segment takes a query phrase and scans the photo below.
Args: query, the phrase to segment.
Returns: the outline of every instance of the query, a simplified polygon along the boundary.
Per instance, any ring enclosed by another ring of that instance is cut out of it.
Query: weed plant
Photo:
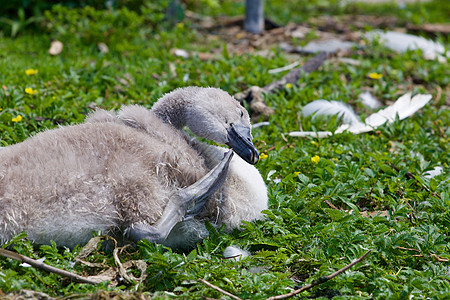
[[[79,284],[35,268],[24,268],[16,261],[0,257],[0,294],[30,289],[58,297],[90,295],[100,291],[139,293],[160,298],[175,296],[190,299],[205,297],[220,298],[221,294],[196,280],[202,278],[242,298],[257,299],[284,293],[336,271],[369,249],[373,250],[364,262],[302,295],[319,299],[449,299],[450,196],[449,155],[450,115],[448,107],[450,77],[448,63],[424,60],[419,50],[396,55],[376,43],[351,56],[361,62],[360,66],[327,62],[323,67],[277,93],[266,96],[266,101],[276,112],[269,119],[270,125],[253,129],[254,142],[262,155],[257,166],[268,184],[269,208],[263,221],[243,224],[242,230],[228,234],[209,226],[210,236],[190,252],[178,252],[143,241],[121,255],[121,260],[142,259],[149,265],[146,282],[108,287],[107,283],[95,285]],[[219,87],[233,94],[253,85],[264,86],[285,74],[269,74],[267,70],[289,64],[287,56],[275,47],[267,58],[253,54],[231,55],[219,41],[207,43],[188,21],[170,29],[163,26],[161,11],[148,9],[146,14],[122,8],[115,10],[98,10],[88,7],[73,9],[56,6],[45,13],[44,29],[41,33],[23,31],[13,40],[6,31],[0,37],[0,141],[3,146],[18,143],[39,132],[62,125],[79,124],[93,108],[118,109],[121,105],[134,103],[150,107],[161,95],[178,87],[193,85]],[[359,135],[345,133],[324,139],[288,137],[287,133],[294,130],[335,130],[339,124],[338,118],[312,119],[300,117],[301,107],[316,99],[340,100],[352,104],[362,116],[372,113],[357,102],[359,93],[368,88],[387,105],[406,92],[432,94],[434,100],[410,118],[383,126],[372,132]],[[45,257],[48,264],[84,275],[94,274],[100,270],[74,263],[80,247],[70,250],[54,245],[32,246],[22,233],[12,241],[14,251],[35,258]],[[206,51],[220,45],[223,49],[221,59],[204,61],[194,55],[189,58],[176,57],[170,50],[178,47],[190,51]],[[418,20],[435,22],[430,16],[440,15],[439,1],[430,1],[438,6],[413,4],[409,12]],[[253,255],[238,262],[222,259],[222,252],[228,245],[238,245],[251,251]],[[283,10],[296,11],[294,0],[279,6],[269,1],[268,6],[274,5],[277,18],[287,24],[291,15]],[[114,266],[112,254],[100,248],[86,260]],[[65,47],[59,56],[50,56],[47,49],[54,38],[62,41]],[[443,173],[430,179],[423,174],[435,167],[443,167]],[[322,6],[307,5],[312,16],[324,12]],[[224,1],[223,10],[230,13],[236,2]],[[108,44],[109,52],[103,53],[96,48],[99,42]],[[380,7],[361,6],[365,11],[384,12]],[[380,80],[366,77],[371,72],[382,74]],[[199,9],[199,13],[214,13],[213,8]],[[448,47],[448,40],[442,37],[441,41]]]

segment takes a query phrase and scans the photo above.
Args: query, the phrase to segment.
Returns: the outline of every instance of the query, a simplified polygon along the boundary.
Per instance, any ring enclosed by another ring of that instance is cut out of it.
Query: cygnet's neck
[[[189,87],[177,89],[165,95],[161,98],[153,105],[152,110],[156,115],[159,118],[165,122],[170,124],[178,129],[182,129],[186,124],[186,119],[187,111],[197,96],[200,89],[199,87]]]

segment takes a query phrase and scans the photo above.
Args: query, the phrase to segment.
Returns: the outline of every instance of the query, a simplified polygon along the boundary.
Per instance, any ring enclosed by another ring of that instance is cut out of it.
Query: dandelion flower
[[[30,94],[28,95],[32,95],[36,93],[37,91],[30,87],[29,87],[25,89],[25,93]]]
[[[295,175],[298,175],[302,172],[299,171],[294,172]]]
[[[12,118],[12,122],[16,122],[16,123],[21,121],[23,118],[21,115],[16,116],[18,117]]]
[[[25,70],[26,75],[30,76],[35,75],[39,72],[38,71],[37,69],[29,69]]]
[[[268,155],[264,154],[266,153],[262,153],[259,155],[259,159],[264,159],[268,158]]]
[[[320,160],[320,157],[317,155],[315,155],[315,156],[311,158],[311,161],[316,164],[318,164]]]
[[[289,89],[293,87],[294,86],[290,83],[288,83],[284,86],[288,89]]]
[[[373,72],[374,73],[370,73],[369,72],[368,77],[372,79],[377,79],[377,80],[382,78],[382,74]]]

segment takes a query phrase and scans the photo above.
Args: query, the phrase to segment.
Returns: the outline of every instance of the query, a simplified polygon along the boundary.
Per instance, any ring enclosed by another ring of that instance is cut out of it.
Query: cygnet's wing
[[[182,200],[186,203],[188,208],[184,217],[183,220],[191,219],[197,215],[201,212],[209,197],[220,188],[223,184],[227,176],[228,168],[234,153],[231,150],[225,153],[224,157],[216,167],[215,167],[207,174],[195,183],[187,188],[182,190],[185,194]]]
[[[200,213],[207,200],[216,190],[222,186],[227,174],[229,164],[233,155],[233,151],[229,150],[225,155],[221,162],[208,173],[195,183],[187,188],[181,189],[172,197],[166,206],[161,217],[156,224],[152,225],[141,223],[134,224],[125,232],[130,239],[137,242],[142,239],[146,239],[152,242],[161,242],[166,239],[170,232],[177,223],[183,220],[191,218]]]

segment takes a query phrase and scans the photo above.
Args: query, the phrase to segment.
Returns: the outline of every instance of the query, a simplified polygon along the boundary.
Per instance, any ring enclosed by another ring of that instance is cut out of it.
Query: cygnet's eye
[[[242,110],[241,109],[240,113],[241,119],[244,115],[244,114]]]

